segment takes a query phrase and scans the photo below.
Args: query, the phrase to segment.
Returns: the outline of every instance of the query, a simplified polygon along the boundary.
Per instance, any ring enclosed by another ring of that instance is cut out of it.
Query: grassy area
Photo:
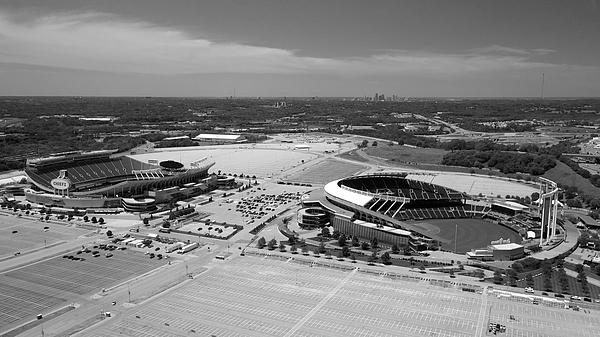
[[[569,168],[567,165],[557,160],[557,165],[553,168],[545,173],[543,177],[547,178],[557,183],[572,186],[576,186],[580,189],[586,194],[597,198],[600,197],[600,188],[593,186],[589,180],[582,177]]]
[[[448,152],[444,150],[432,148],[415,148],[404,146],[386,146],[375,146],[377,147],[370,146],[364,149],[364,152],[370,156],[393,160],[397,162],[404,163],[435,164],[440,164],[444,155]]]
[[[356,150],[351,150],[351,151],[338,155],[337,157],[358,162],[367,162],[369,161],[356,153]]]

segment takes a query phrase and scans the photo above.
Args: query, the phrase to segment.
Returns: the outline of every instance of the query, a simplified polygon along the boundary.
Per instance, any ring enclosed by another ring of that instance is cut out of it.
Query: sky
[[[0,96],[146,96],[207,97],[363,97],[377,93],[402,97],[542,97],[588,97],[600,97],[600,2],[593,0],[451,0],[363,0],[16,0],[0,0]]]

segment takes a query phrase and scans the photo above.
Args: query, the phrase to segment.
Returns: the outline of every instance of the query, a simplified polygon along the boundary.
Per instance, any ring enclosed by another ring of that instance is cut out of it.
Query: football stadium
[[[517,231],[483,219],[486,214],[491,211],[490,207],[473,202],[471,197],[461,192],[442,186],[422,181],[407,179],[405,173],[376,173],[348,177],[325,184],[323,189],[311,193],[309,197],[303,200],[303,208],[298,214],[298,223],[305,228],[321,226],[328,222],[337,230],[344,234],[358,237],[365,240],[377,238],[378,242],[387,245],[408,246],[415,251],[445,249],[463,253],[470,249],[489,246],[493,240],[508,239],[514,244],[521,241],[521,237]]]
[[[57,207],[64,211],[76,211],[80,209],[95,209],[99,212],[117,212],[121,210],[136,212],[155,210],[157,204],[186,199],[217,187],[217,177],[207,172],[215,163],[204,158],[192,163],[187,167],[178,162],[170,160],[161,161],[151,160],[147,163],[139,161],[127,156],[117,156],[114,151],[104,151],[84,152],[77,151],[54,154],[45,158],[27,159],[26,172],[32,187],[24,192],[28,201],[50,207]]]

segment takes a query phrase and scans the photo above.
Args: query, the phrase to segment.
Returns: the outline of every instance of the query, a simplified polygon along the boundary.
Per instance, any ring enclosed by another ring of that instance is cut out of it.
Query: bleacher
[[[342,184],[349,188],[382,196],[372,198],[364,207],[399,220],[422,219],[438,219],[465,218],[477,215],[481,215],[484,209],[479,212],[474,211],[472,205],[465,205],[464,200],[469,198],[462,193],[444,187],[421,181],[407,179],[403,176],[395,175],[376,175],[353,177],[342,180]],[[384,196],[391,196],[407,198],[404,202],[400,200],[390,200]]]
[[[74,185],[91,182],[92,181],[121,179],[131,177],[133,170],[150,169],[151,165],[133,159],[128,157],[113,158],[115,159],[106,158],[92,159],[79,161],[61,162],[60,165],[53,165],[49,167],[27,168],[27,174],[36,181],[46,186],[50,187],[50,181],[58,176],[59,170],[65,170],[68,172],[67,176]]]
[[[344,185],[353,189],[364,191],[376,194],[381,194],[392,195],[402,197],[407,197],[414,200],[461,200],[465,198],[463,194],[459,192],[448,190],[447,188],[420,181],[410,180],[401,177],[389,176],[371,176],[366,178],[362,177],[355,179],[350,178],[343,181]]]

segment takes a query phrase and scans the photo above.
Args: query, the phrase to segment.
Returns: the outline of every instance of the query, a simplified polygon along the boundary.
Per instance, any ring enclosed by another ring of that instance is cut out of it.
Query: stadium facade
[[[217,177],[208,173],[209,168],[215,164],[205,158],[192,163],[186,168],[180,163],[172,161],[145,163],[126,156],[115,156],[113,151],[105,151],[83,152],[75,151],[55,154],[48,157],[28,160],[25,171],[32,188],[25,191],[25,196],[28,201],[42,205],[76,210],[81,209],[112,209],[121,208],[127,211],[138,212],[156,209],[156,204],[182,200],[208,191],[217,187]]]
[[[314,227],[325,222],[322,213],[315,210],[321,209],[329,215],[328,220],[331,225],[345,235],[355,236],[368,241],[376,237],[379,243],[402,246],[409,245],[413,250],[437,249],[444,243],[450,242],[410,220],[458,218],[466,218],[480,216],[489,209],[482,206],[466,203],[471,198],[465,194],[442,186],[420,181],[407,179],[405,173],[377,173],[372,174],[353,176],[328,183],[323,189],[313,192],[303,200],[303,207],[298,214],[299,225],[303,227]]]

